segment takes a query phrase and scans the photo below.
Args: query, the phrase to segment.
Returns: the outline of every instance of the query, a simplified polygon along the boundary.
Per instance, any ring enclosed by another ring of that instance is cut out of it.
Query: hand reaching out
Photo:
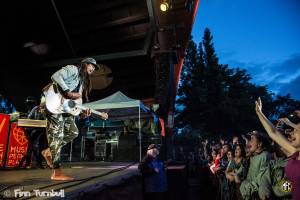
[[[262,104],[260,96],[256,102],[255,100],[256,108],[256,112],[262,112]]]
[[[284,123],[288,125],[292,123],[291,122],[288,118],[279,118],[278,121],[282,123]]]

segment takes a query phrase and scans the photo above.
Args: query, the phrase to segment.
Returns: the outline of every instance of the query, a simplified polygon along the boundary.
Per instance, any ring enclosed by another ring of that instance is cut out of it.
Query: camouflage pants
[[[63,146],[70,142],[75,138],[78,136],[78,129],[75,123],[75,117],[67,114],[54,114],[47,112],[46,117],[48,121],[47,134],[48,141],[50,150],[52,155],[53,164],[54,168],[59,168],[60,166],[60,162],[61,150]]]

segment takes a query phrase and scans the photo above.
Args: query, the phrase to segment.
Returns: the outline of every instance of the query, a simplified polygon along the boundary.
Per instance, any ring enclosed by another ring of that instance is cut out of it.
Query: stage
[[[76,179],[72,181],[50,181],[51,169],[2,169],[0,172],[1,176],[0,183],[0,199],[6,199],[18,197],[18,199],[92,199],[141,199],[142,192],[141,183],[141,178],[137,168],[137,163],[123,163],[101,162],[76,162],[72,163],[64,163],[62,168],[66,175],[72,176]]]

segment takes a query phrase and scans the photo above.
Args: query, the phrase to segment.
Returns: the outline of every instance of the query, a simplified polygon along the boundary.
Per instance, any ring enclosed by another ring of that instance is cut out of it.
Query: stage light
[[[160,6],[160,10],[163,12],[165,12],[169,9],[169,5],[167,1],[163,0],[165,1],[161,2]]]

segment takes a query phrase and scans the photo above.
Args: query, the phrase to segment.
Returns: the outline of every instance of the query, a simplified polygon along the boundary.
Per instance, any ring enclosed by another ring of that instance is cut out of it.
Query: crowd
[[[252,131],[246,134],[242,134],[228,138],[222,138],[217,141],[212,139],[202,139],[198,146],[179,146],[174,149],[173,156],[174,161],[185,163],[188,167],[188,172],[190,177],[197,177],[202,180],[206,181],[206,188],[211,191],[210,197],[203,197],[203,199],[214,199],[253,200],[258,199],[265,200],[270,199],[275,200],[279,199],[283,200],[290,199],[300,199],[299,193],[300,187],[300,161],[298,152],[300,148],[300,111],[296,110],[293,114],[286,118],[279,118],[274,124],[264,116],[260,99],[256,103],[256,112],[265,130],[266,131]]]
[[[300,157],[299,153],[300,149],[300,110],[296,110],[288,117],[276,119],[273,123],[264,115],[262,103],[260,99],[256,101],[255,111],[265,131],[260,131],[254,130],[246,134],[238,134],[230,138],[221,138],[217,141],[212,139],[202,139],[199,145],[187,148],[180,146],[174,149],[172,161],[184,163],[187,167],[190,176],[198,176],[200,179],[208,181],[206,185],[210,185],[215,199],[252,200],[258,199],[265,200],[271,199],[275,200],[279,199],[283,200],[287,199],[300,200]],[[139,168],[143,176],[145,199],[165,199],[168,184],[165,172],[165,164],[158,158],[159,152],[156,146],[152,144],[148,147],[146,155],[142,162],[140,163]],[[14,107],[0,95],[0,110],[4,113],[11,113],[15,111]],[[30,109],[31,111],[28,116],[40,114]],[[209,176],[209,180],[204,178]]]

